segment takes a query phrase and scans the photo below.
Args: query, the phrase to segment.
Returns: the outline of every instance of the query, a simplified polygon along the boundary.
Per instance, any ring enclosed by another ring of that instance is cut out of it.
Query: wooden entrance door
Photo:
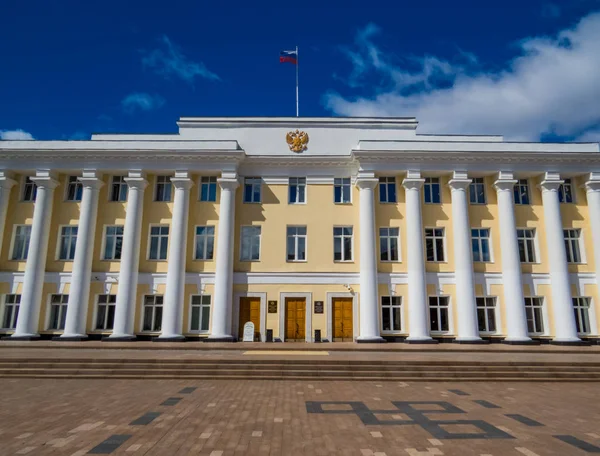
[[[285,319],[286,323],[285,330],[286,328],[285,339],[287,341],[305,341],[306,307],[306,298],[286,298],[285,303]]]
[[[333,341],[353,341],[353,298],[332,298],[332,307],[333,313],[332,317],[333,335]]]
[[[241,297],[239,305],[239,316],[238,339],[240,342],[243,338],[243,330],[244,324],[250,321],[254,324],[255,335],[254,339],[260,341],[260,333],[261,329],[260,324],[260,298],[250,297]]]

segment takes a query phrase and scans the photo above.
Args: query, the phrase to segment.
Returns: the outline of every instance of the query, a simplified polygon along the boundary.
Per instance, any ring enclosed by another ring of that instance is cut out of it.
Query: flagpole
[[[298,79],[298,70],[299,63],[298,46],[296,46],[296,97],[296,117],[299,117],[299,98]]]

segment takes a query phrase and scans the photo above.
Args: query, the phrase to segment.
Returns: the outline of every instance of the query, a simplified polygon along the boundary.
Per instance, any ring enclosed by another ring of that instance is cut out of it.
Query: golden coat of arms
[[[287,133],[286,137],[286,141],[289,146],[290,150],[298,153],[306,150],[308,141],[309,141],[309,137],[307,133],[302,131],[296,130],[295,132],[293,131]]]

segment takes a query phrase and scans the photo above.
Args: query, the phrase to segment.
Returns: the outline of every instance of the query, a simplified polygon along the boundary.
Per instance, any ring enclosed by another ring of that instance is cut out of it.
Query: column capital
[[[557,192],[559,188],[564,182],[564,180],[556,179],[545,179],[540,182],[540,185],[539,185],[542,190],[542,192]]]
[[[14,180],[4,175],[0,175],[0,188],[3,189],[10,190],[17,182]]]
[[[234,178],[229,178],[223,177],[225,178],[218,178],[217,181],[218,182],[221,189],[226,190],[235,190],[239,185],[239,180]]]
[[[584,185],[586,189],[587,192],[599,192],[600,190],[600,172],[593,172],[589,174],[588,179],[585,183]]]
[[[144,190],[148,184],[148,182],[142,177],[126,177],[124,179],[127,184],[129,188],[136,188],[142,190]]]
[[[170,180],[173,185],[176,189],[182,189],[189,190],[194,184],[193,180],[188,177],[172,177]]]
[[[457,170],[453,172],[453,177],[449,180],[448,185],[452,190],[465,190],[469,185],[472,181],[472,179],[468,178],[468,173],[465,171]]]
[[[369,189],[374,189],[377,185],[379,183],[379,179],[372,177],[374,178],[363,177],[359,177],[358,179],[357,177],[355,184],[360,190]]]
[[[424,184],[425,180],[424,178],[405,178],[402,182],[402,186],[407,190],[420,190]]]
[[[495,181],[493,185],[496,191],[498,192],[507,191],[512,192],[516,183],[519,181],[515,179],[508,179],[500,178]]]
[[[49,176],[34,176],[36,177],[31,177],[30,180],[35,183],[38,188],[41,188],[54,189],[59,185],[59,181],[56,180]]]
[[[82,183],[83,186],[93,189],[100,189],[104,184],[101,178],[101,176],[95,173],[86,173],[84,172],[82,177],[78,177],[78,181]]]

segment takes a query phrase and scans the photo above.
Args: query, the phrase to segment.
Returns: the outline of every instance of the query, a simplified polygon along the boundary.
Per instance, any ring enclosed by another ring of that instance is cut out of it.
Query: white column
[[[0,253],[2,246],[3,242],[3,238],[5,227],[6,218],[10,195],[11,189],[17,182],[9,178],[4,171],[0,171]]]
[[[457,342],[480,342],[476,312],[476,305],[474,285],[471,239],[471,229],[469,219],[467,191],[471,181],[468,177],[466,172],[455,171],[453,177],[449,182],[451,190],[454,254],[456,285],[456,304],[458,308],[458,325]]]
[[[499,233],[500,237],[504,298],[504,306],[506,310],[507,335],[503,342],[516,344],[532,342],[528,333],[523,291],[522,276],[514,208],[514,186],[518,181],[514,179],[512,172],[500,172],[494,186],[497,192],[500,229]]]
[[[600,288],[600,172],[594,172],[589,174],[589,178],[585,185],[587,194],[588,210],[590,221],[593,246],[594,259],[596,270],[597,284]]]
[[[14,339],[20,338],[27,339],[39,337],[38,332],[40,308],[42,297],[42,291],[44,282],[49,233],[51,221],[54,190],[58,184],[47,171],[38,171],[35,177],[30,178],[37,186],[37,194],[34,206],[34,213],[23,285],[23,289],[15,333],[10,337]]]
[[[372,177],[359,177],[355,183],[359,190],[359,220],[360,242],[360,269],[359,336],[356,342],[382,342],[384,338],[380,336],[378,313],[379,313],[378,296],[377,259],[376,253],[374,191],[379,179]]]
[[[147,183],[140,172],[130,172],[129,177],[124,179],[128,185],[128,195],[119,274],[117,298],[113,331],[107,340],[128,340],[135,339],[134,330],[134,320],[137,301],[137,289],[139,270],[139,259],[144,193]]]
[[[103,183],[100,176],[96,172],[84,170],[83,176],[78,179],[82,183],[83,188],[74,261],[73,265],[66,318],[65,329],[59,339],[66,340],[78,340],[87,338],[86,329],[86,322],[90,291],[90,286],[98,206],[99,190]]]
[[[190,189],[194,185],[187,172],[176,172],[171,181],[175,189],[172,220],[170,231],[167,278],[166,289],[164,299],[162,323],[162,330],[158,340],[168,341],[183,340],[182,329],[183,310],[185,295],[184,290],[185,286],[186,254]]]
[[[410,170],[403,182],[406,198],[406,227],[408,274],[408,294],[409,336],[406,340],[413,343],[433,342],[429,332],[427,302],[426,277],[424,255],[424,236],[421,209],[421,189],[425,180],[421,177],[420,172]]]
[[[547,172],[541,184],[544,215],[544,225],[546,237],[546,249],[549,260],[552,297],[552,303],[554,326],[554,343],[576,343],[580,341],[577,335],[575,318],[573,308],[566,252],[564,241],[563,227],[558,194],[558,189],[563,182],[558,173]]]
[[[212,327],[209,339],[219,341],[232,341],[234,337],[230,334],[231,320],[233,269],[235,202],[236,190],[239,184],[234,174],[232,177],[225,177],[218,179],[220,190],[220,205],[216,252],[215,292],[212,310]]]

